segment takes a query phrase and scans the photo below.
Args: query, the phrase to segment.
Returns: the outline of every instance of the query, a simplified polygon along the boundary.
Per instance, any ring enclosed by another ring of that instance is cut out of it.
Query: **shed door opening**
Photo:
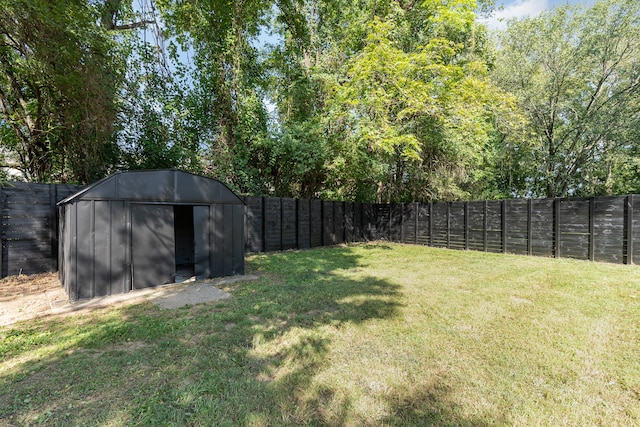
[[[132,254],[133,272],[132,285],[133,289],[138,289],[150,287],[172,282],[175,274],[176,246],[175,240],[176,236],[174,224],[174,207],[165,205],[150,205],[136,204],[131,207],[132,217]]]
[[[182,282],[194,276],[195,252],[194,225],[194,210],[193,206],[182,205],[174,206],[175,236],[175,282]]]

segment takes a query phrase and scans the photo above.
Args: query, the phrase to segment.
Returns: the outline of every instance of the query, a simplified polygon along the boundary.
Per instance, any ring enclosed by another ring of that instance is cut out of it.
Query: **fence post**
[[[261,197],[262,211],[262,230],[261,234],[262,244],[262,252],[266,253],[267,251],[266,233],[267,219],[266,201],[265,197]]]
[[[4,239],[3,220],[4,212],[3,214],[4,208],[3,187],[4,186],[0,185],[0,278],[5,277],[2,267],[3,265],[3,255]]]
[[[324,210],[325,212],[324,205],[324,201],[320,201],[320,220],[321,240],[321,246],[323,247],[325,246],[325,242],[324,233],[325,235],[324,226],[325,228],[324,221]]]
[[[388,241],[392,241],[392,214],[394,209],[391,207],[394,206],[389,204],[388,223],[388,238],[387,236]]]
[[[308,208],[308,224],[309,244],[309,248],[313,248],[312,242],[313,240],[313,232],[312,221],[313,219],[311,214],[312,212],[312,200],[311,198],[307,200]]]
[[[528,198],[527,226],[527,249],[528,255],[532,255],[532,208],[533,200]]]
[[[451,206],[452,202],[447,202],[447,208],[446,212],[447,218],[447,248],[450,248],[450,222],[451,214],[450,216]]]
[[[554,251],[554,256],[559,259],[561,255],[560,246],[560,199],[555,197],[554,202],[554,238],[555,242]]]
[[[347,234],[348,233],[347,226],[347,220],[346,203],[347,202],[343,201],[339,203],[343,204],[342,205],[342,235],[341,237],[342,243],[348,243]]]
[[[405,204],[403,203],[401,203],[401,219],[400,228],[401,226],[400,241],[402,243],[406,243],[405,240],[404,221]]]
[[[465,250],[469,250],[469,220],[468,218],[469,216],[468,201],[464,201],[464,228]]]
[[[283,198],[279,196],[280,223],[280,228],[279,249],[281,252],[284,248],[284,217]]]
[[[429,204],[429,246],[433,247],[434,243],[433,232],[433,202],[430,201]]]
[[[295,201],[296,207],[296,249],[300,249],[300,199],[296,199]]]
[[[49,202],[50,206],[49,213],[49,230],[51,258],[50,259],[50,267],[51,271],[57,270],[57,245],[56,241],[57,237],[56,205],[56,191],[57,189],[55,184],[49,184]]]
[[[484,251],[487,252],[488,250],[488,243],[487,239],[488,227],[488,219],[487,215],[488,211],[488,202],[486,199],[484,202],[484,206],[483,227],[483,241]]]
[[[595,257],[595,197],[591,197],[589,200],[589,260],[594,261]]]
[[[418,201],[414,203],[415,215],[415,221],[414,240],[414,244],[418,245],[418,236],[419,218],[419,214],[420,210]]]
[[[627,198],[627,264],[633,264],[633,253],[634,249],[633,244],[633,221],[634,211],[633,207],[634,197],[633,195],[628,195]]]
[[[506,207],[506,200],[502,200],[501,205],[501,217],[502,239],[502,251],[503,253],[507,253],[507,230]]]

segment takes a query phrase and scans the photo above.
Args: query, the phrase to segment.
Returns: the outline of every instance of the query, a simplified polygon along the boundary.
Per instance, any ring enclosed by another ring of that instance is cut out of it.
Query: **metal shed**
[[[129,290],[151,287],[174,282],[177,271],[189,271],[199,279],[244,274],[244,202],[220,181],[177,170],[156,170],[122,172],[114,174],[59,202],[59,278],[71,301],[128,292]]]

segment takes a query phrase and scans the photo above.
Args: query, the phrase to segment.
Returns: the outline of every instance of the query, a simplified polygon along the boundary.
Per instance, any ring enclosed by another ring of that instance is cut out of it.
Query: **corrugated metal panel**
[[[77,282],[77,271],[76,267],[77,261],[76,257],[77,251],[77,246],[76,242],[77,234],[76,220],[77,214],[77,204],[73,204],[65,209],[65,219],[67,231],[65,238],[64,252],[65,262],[65,281],[64,286],[67,293],[72,301],[78,299]]]
[[[221,207],[223,214],[222,220],[223,226],[224,241],[223,248],[224,259],[223,266],[223,276],[228,276],[233,275],[233,244],[234,240],[233,218],[233,205],[218,205]]]
[[[131,209],[132,217],[132,249],[133,271],[132,288],[137,289],[156,286],[173,281],[173,276],[176,270],[175,259],[174,213],[172,205],[155,205],[133,204]]]
[[[210,252],[211,268],[212,277],[219,277],[224,275],[224,248],[226,244],[224,230],[224,218],[223,205],[213,205],[210,210],[211,216],[211,250]]]
[[[112,201],[110,204],[110,219],[111,223],[110,230],[110,267],[109,272],[110,294],[124,293],[130,291],[130,282],[126,279],[128,268],[125,255],[130,245],[130,241],[126,226],[126,214],[125,203],[121,201]]]
[[[237,275],[244,274],[244,230],[243,207],[239,205],[230,205],[232,211],[231,214],[231,219],[233,223],[232,230],[233,228],[232,245],[232,266],[231,275]]]
[[[116,188],[116,194],[110,195],[109,199],[118,199],[148,201],[156,201],[173,202],[175,193],[174,178],[173,171],[143,171],[139,172],[129,172],[117,174],[112,178],[117,181]],[[82,198],[92,197],[92,191],[88,191]]]
[[[210,258],[211,248],[210,239],[211,235],[210,216],[210,206],[193,206],[194,242],[194,272],[197,279],[202,279],[211,277],[211,265]]]
[[[59,202],[59,204],[69,203],[75,200],[125,200],[147,202],[202,204],[218,203],[223,204],[243,204],[242,200],[237,196],[224,184],[217,180],[177,170],[160,170],[150,171],[132,171],[116,173]]]
[[[94,233],[94,276],[93,278],[95,290],[94,296],[105,296],[111,294],[110,274],[113,268],[122,268],[118,266],[112,266],[111,261],[111,210],[109,201],[95,201],[93,210],[94,214],[93,235]]]
[[[76,283],[80,285],[77,288],[79,299],[87,299],[95,297],[94,276],[94,262],[95,264],[93,225],[94,220],[93,209],[93,203],[90,201],[81,201],[77,202],[76,221],[77,232],[75,242],[76,247],[75,250],[75,265],[77,269]]]

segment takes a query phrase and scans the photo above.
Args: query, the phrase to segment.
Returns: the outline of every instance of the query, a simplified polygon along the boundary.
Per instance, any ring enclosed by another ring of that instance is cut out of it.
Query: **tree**
[[[194,2],[163,0],[158,3],[171,34],[181,43],[183,48],[194,52],[195,73],[192,86],[185,94],[185,112],[190,129],[206,148],[203,152],[202,165],[204,173],[225,180],[236,190],[243,192],[261,193],[266,191],[261,168],[265,165],[262,158],[263,144],[267,135],[267,114],[263,101],[263,89],[264,77],[256,48],[252,43],[259,33],[263,17],[270,12],[270,2],[258,2],[245,0],[231,1],[210,0]]]
[[[637,146],[636,131],[640,116],[640,3],[632,0],[600,0],[587,10],[569,6],[563,6],[534,18],[511,22],[499,39],[500,48],[493,77],[502,88],[514,94],[528,119],[532,144],[521,144],[508,138],[504,141],[511,146],[502,148],[518,154],[514,157],[519,165],[516,193],[554,197],[573,195],[612,194],[623,189],[632,190],[627,184],[631,178],[637,182],[638,166],[633,160]]]
[[[97,23],[96,10],[83,1],[59,1],[37,2],[18,0],[0,4],[0,108],[1,112],[0,129],[3,149],[17,158],[17,166],[28,179],[47,182],[54,180],[87,183],[104,175],[112,162],[115,148],[111,138],[117,111],[115,96],[119,83],[121,66],[113,41]]]
[[[506,117],[511,98],[494,86],[488,78],[488,67],[485,55],[486,34],[475,22],[476,2],[471,0],[452,1],[427,1],[418,5],[393,2],[375,12],[373,18],[367,18],[362,45],[346,63],[344,75],[337,80],[331,100],[334,129],[342,135],[343,146],[339,152],[347,154],[340,163],[340,176],[349,177],[358,198],[374,195],[378,202],[428,200],[447,200],[467,198],[477,191],[476,179],[486,157],[491,152],[485,148],[499,135],[495,124],[499,115]]]

